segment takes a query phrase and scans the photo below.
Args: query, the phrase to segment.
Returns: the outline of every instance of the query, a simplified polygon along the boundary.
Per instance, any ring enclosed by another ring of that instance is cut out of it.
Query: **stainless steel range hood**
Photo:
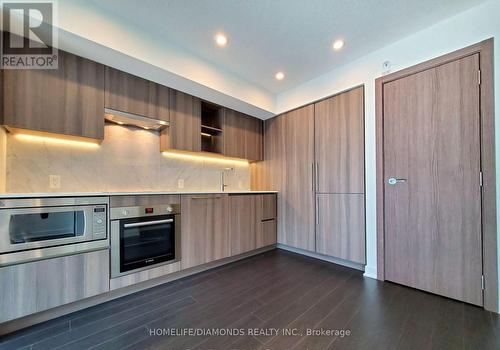
[[[105,119],[111,122],[121,125],[136,126],[148,130],[160,130],[164,128],[169,126],[169,122],[155,119],[135,114],[120,111],[108,108],[105,108]]]

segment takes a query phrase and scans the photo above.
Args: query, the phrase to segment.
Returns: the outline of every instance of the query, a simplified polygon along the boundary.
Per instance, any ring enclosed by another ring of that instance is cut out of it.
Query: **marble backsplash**
[[[227,190],[250,190],[250,173],[248,164],[241,162],[222,162],[214,160],[184,159],[171,158],[159,153],[159,137],[157,132],[115,125],[106,124],[104,142],[98,147],[93,147],[56,143],[42,139],[26,140],[10,134],[6,134],[5,159],[5,193],[58,192],[159,191],[191,190],[196,191],[216,191],[220,189],[221,181],[221,171],[225,171]],[[60,188],[50,188],[49,175],[60,175]],[[184,184],[183,188],[179,187],[179,180],[183,180]],[[231,167],[235,170],[223,170]]]

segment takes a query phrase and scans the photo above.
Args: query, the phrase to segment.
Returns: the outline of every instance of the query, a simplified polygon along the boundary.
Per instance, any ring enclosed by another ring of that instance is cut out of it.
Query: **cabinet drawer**
[[[277,243],[277,228],[276,219],[269,219],[260,223],[260,227],[257,236],[257,248],[259,248],[275,244]]]
[[[39,261],[0,268],[0,289],[1,293],[0,316],[0,323],[66,304],[109,291],[109,250],[103,250],[87,253]]]

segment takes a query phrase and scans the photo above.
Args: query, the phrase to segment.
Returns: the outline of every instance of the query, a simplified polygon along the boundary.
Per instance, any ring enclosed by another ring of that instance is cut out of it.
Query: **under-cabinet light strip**
[[[249,163],[248,161],[235,159],[230,159],[214,157],[190,154],[171,152],[166,151],[161,153],[166,157],[184,160],[200,161],[204,161],[216,163],[235,164],[244,165],[248,165]]]
[[[98,148],[99,144],[97,143],[82,141],[63,139],[54,137],[42,136],[26,134],[15,134],[16,138],[21,140],[35,142],[47,142],[51,143],[64,145],[81,146],[85,147]]]

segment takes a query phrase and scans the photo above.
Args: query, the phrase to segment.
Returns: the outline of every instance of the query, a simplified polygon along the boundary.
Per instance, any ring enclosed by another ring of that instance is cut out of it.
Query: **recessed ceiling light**
[[[337,51],[343,48],[344,44],[344,41],[342,40],[336,40],[333,44],[333,49]]]
[[[223,47],[227,45],[228,40],[226,36],[224,34],[220,33],[219,33],[215,35],[215,39],[216,43],[219,47]]]
[[[285,76],[285,74],[284,73],[280,71],[281,72],[277,72],[275,76],[276,79],[279,80],[283,80]]]

